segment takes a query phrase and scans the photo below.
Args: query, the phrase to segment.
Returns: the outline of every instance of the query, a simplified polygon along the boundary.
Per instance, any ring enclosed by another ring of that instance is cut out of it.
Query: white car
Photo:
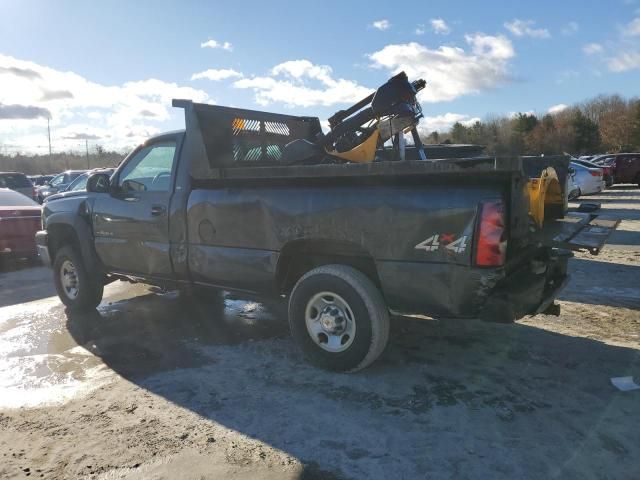
[[[605,189],[605,182],[603,176],[603,170],[600,168],[590,168],[572,161],[570,165],[573,170],[570,181],[574,183],[579,190],[579,195],[586,195],[599,193]]]

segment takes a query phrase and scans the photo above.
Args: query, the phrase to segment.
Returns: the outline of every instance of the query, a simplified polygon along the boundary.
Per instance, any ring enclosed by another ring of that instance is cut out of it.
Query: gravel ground
[[[561,297],[561,317],[536,316],[507,326],[473,321],[441,321],[398,318],[393,322],[390,345],[375,366],[357,374],[335,376],[306,365],[289,338],[283,305],[256,302],[227,295],[199,305],[189,304],[174,294],[121,283],[108,285],[104,302],[94,314],[68,317],[55,297],[48,269],[18,265],[0,277],[0,478],[187,479],[404,479],[427,478],[486,479],[636,479],[640,470],[640,391],[618,392],[610,383],[610,377],[632,375],[640,383],[640,189],[618,187],[592,199],[602,201],[603,210],[624,219],[608,246],[598,257],[579,254],[571,261],[572,281]]]

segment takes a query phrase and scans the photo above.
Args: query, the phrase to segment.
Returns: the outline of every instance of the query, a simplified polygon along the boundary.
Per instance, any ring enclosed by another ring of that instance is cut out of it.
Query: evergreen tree
[[[579,153],[591,153],[595,152],[599,149],[601,142],[601,138],[598,126],[595,122],[587,117],[578,109],[577,109],[572,119],[571,124],[573,128],[575,136],[575,150]]]
[[[514,120],[514,129],[516,132],[524,135],[532,131],[538,124],[538,120],[536,116],[532,114],[522,113],[518,113]]]
[[[636,151],[640,150],[640,100],[636,101],[633,107],[632,123],[631,142],[633,146]]]
[[[451,136],[454,143],[469,143],[468,137],[469,137],[467,128],[459,122],[455,122],[451,130]]]

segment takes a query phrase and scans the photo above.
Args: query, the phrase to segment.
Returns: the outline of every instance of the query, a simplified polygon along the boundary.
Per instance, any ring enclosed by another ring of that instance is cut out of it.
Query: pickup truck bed
[[[548,309],[566,281],[569,250],[585,247],[572,242],[583,229],[590,229],[596,218],[573,224],[573,232],[558,246],[532,222],[527,187],[530,177],[522,163],[540,161],[517,158],[488,158],[388,161],[381,151],[381,161],[361,164],[333,163],[310,165],[277,164],[284,147],[295,138],[310,138],[319,131],[319,120],[174,101],[185,110],[186,130],[153,137],[124,160],[112,177],[98,174],[89,178],[87,195],[47,202],[42,216],[45,229],[36,236],[43,256],[51,257],[60,298],[71,308],[94,307],[101,296],[103,284],[117,278],[182,288],[205,287],[228,289],[289,298],[289,321],[295,341],[314,364],[334,370],[355,370],[370,364],[383,351],[388,335],[389,311],[441,317],[477,317],[506,323]],[[563,217],[566,198],[546,213],[547,226]],[[597,252],[615,225],[611,225],[588,250]],[[555,158],[559,170],[566,158]]]

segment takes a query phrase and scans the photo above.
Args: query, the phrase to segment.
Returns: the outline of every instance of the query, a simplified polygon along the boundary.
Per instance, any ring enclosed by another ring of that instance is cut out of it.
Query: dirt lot
[[[35,478],[298,479],[387,478],[526,479],[634,479],[640,476],[640,390],[619,393],[610,383],[610,377],[632,375],[640,382],[640,190],[618,187],[599,196],[605,210],[625,219],[601,256],[578,255],[571,261],[572,281],[561,297],[562,316],[529,318],[510,326],[469,321],[442,322],[400,318],[394,322],[390,346],[375,366],[355,375],[332,375],[305,365],[290,339],[282,305],[256,303],[229,296],[200,305],[189,305],[175,294],[119,283],[108,286],[104,303],[91,315],[67,316],[54,294],[48,269],[18,267],[0,275],[0,478]]]

